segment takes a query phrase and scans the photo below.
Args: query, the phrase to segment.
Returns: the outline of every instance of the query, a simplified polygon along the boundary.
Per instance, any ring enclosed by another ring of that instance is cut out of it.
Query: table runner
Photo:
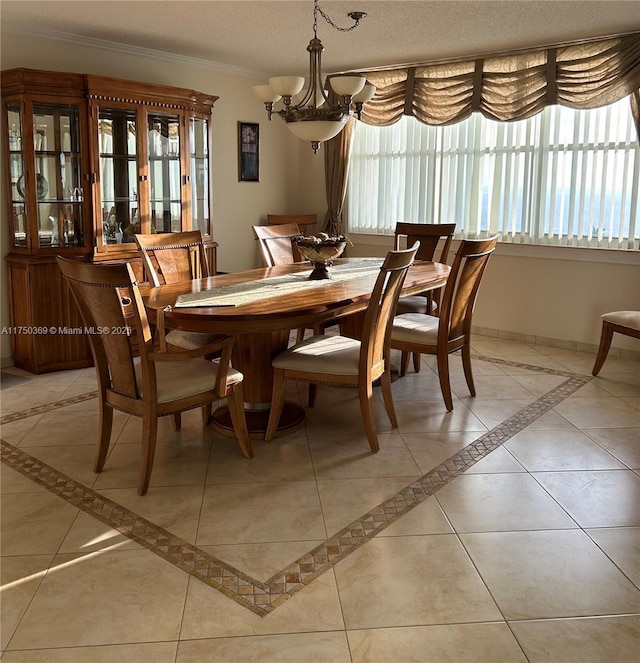
[[[324,287],[332,282],[344,281],[370,274],[377,274],[383,262],[383,258],[361,258],[351,260],[347,263],[336,265],[331,268],[332,279],[312,281],[308,279],[311,270],[249,282],[218,286],[213,290],[179,295],[175,304],[176,308],[200,307],[236,306],[307,289]]]

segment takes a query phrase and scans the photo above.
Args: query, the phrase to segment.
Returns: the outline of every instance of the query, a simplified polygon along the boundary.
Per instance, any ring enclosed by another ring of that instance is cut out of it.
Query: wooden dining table
[[[231,273],[149,289],[143,298],[150,319],[155,320],[158,309],[165,309],[165,323],[166,327],[198,332],[233,335],[232,366],[244,374],[245,410],[250,437],[263,440],[269,416],[273,378],[272,360],[288,346],[291,329],[310,328],[337,318],[341,320],[341,333],[357,337],[357,322],[366,308],[383,259],[344,258],[336,260],[332,269],[333,279],[313,283],[306,278],[311,271],[309,263],[298,263]],[[445,284],[450,268],[442,263],[416,261],[407,274],[402,291],[403,296],[440,288]],[[304,425],[305,412],[299,404],[286,401],[276,436],[288,435]],[[226,405],[214,410],[211,423],[215,431],[229,437],[236,437]]]

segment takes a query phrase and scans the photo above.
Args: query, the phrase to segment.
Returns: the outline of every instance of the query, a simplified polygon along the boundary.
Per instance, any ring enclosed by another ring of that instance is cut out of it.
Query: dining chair
[[[264,267],[271,267],[284,264],[290,264],[294,262],[302,262],[303,258],[293,243],[291,238],[301,234],[299,226],[293,223],[270,226],[253,226],[254,235],[258,242]]]
[[[103,265],[83,263],[58,256],[57,261],[77,304],[85,326],[97,330],[107,330],[112,333],[90,333],[89,338],[98,380],[99,426],[98,448],[94,468],[95,472],[102,472],[109,448],[114,410],[141,417],[143,421],[138,493],[143,496],[148,490],[154,459],[159,417],[171,415],[174,430],[181,429],[181,412],[200,407],[211,409],[212,402],[226,397],[235,433],[243,455],[248,458],[253,456],[244,413],[243,374],[229,367],[233,338],[224,336],[216,343],[193,350],[170,351],[165,339],[164,310],[158,312],[156,323],[159,335],[159,349],[155,348],[141,294],[131,264]],[[133,321],[138,340],[139,357],[135,357],[130,340],[129,321]],[[215,362],[201,360],[205,356],[220,351],[220,358]],[[130,309],[130,315],[125,317],[125,309]]]
[[[446,264],[456,227],[456,223],[434,224],[428,224],[404,222],[397,222],[394,237],[396,250],[412,245],[417,241],[421,242],[416,258],[418,260],[435,261]],[[441,296],[442,288],[412,295],[401,297],[398,303],[397,314],[410,313],[428,313],[436,315]],[[420,371],[420,353],[413,353],[413,365],[416,372]],[[444,242],[437,258],[436,251],[442,239]]]
[[[275,225],[296,223],[305,236],[313,234],[317,228],[317,214],[301,214],[285,215],[267,214],[267,221],[268,225]]]
[[[470,392],[473,397],[476,393],[472,375],[470,338],[472,315],[480,283],[490,257],[496,247],[498,235],[487,239],[477,240],[463,240],[455,256],[444,290],[438,316],[425,313],[409,313],[397,315],[393,321],[390,342],[391,348],[402,350],[400,375],[406,375],[409,353],[431,354],[436,356],[440,386],[447,410],[452,412],[453,406],[450,384],[448,356],[453,352],[461,349],[464,374]]]
[[[598,352],[592,372],[594,376],[598,375],[607,357],[611,344],[613,335],[615,332],[640,339],[640,311],[616,311],[603,314],[601,317],[602,321],[601,337]]]
[[[141,234],[134,235],[142,260],[146,277],[152,286],[157,287],[163,284],[169,284],[209,277],[210,273],[202,234],[200,230],[173,233]],[[217,342],[223,337],[217,334],[194,332],[176,329],[168,332],[165,339],[169,346],[174,348],[195,349]]]
[[[372,405],[374,381],[380,379],[385,409],[394,429],[398,425],[392,398],[389,341],[392,321],[406,273],[413,262],[419,245],[415,244],[411,249],[389,252],[382,265],[365,312],[361,340],[339,335],[315,335],[296,344],[277,356],[272,362],[274,370],[274,384],[270,415],[265,440],[273,439],[283,408],[286,380],[296,380],[306,382],[314,386],[321,383],[333,386],[357,388],[365,431],[372,451],[377,452],[379,448]],[[310,394],[309,406],[314,406],[315,388]]]

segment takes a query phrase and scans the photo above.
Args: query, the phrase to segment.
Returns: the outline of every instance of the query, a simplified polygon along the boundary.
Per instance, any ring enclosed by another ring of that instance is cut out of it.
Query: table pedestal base
[[[274,437],[279,437],[288,435],[300,429],[304,425],[305,413],[302,407],[292,402],[285,401],[279,425]],[[264,440],[270,412],[266,410],[244,410],[250,439],[255,440]],[[236,438],[227,406],[223,406],[213,412],[210,422],[212,428],[222,436]]]

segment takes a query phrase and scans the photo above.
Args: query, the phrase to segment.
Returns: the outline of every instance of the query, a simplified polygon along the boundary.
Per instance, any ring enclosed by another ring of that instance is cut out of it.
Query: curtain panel
[[[616,37],[545,48],[445,62],[419,64],[406,67],[360,73],[377,88],[375,96],[363,107],[362,120],[368,124],[385,126],[394,124],[404,115],[412,115],[422,122],[432,125],[446,125],[462,121],[477,111],[489,119],[504,121],[526,119],[542,111],[546,105],[559,104],[577,109],[595,108],[609,104],[640,90],[640,31]]]

